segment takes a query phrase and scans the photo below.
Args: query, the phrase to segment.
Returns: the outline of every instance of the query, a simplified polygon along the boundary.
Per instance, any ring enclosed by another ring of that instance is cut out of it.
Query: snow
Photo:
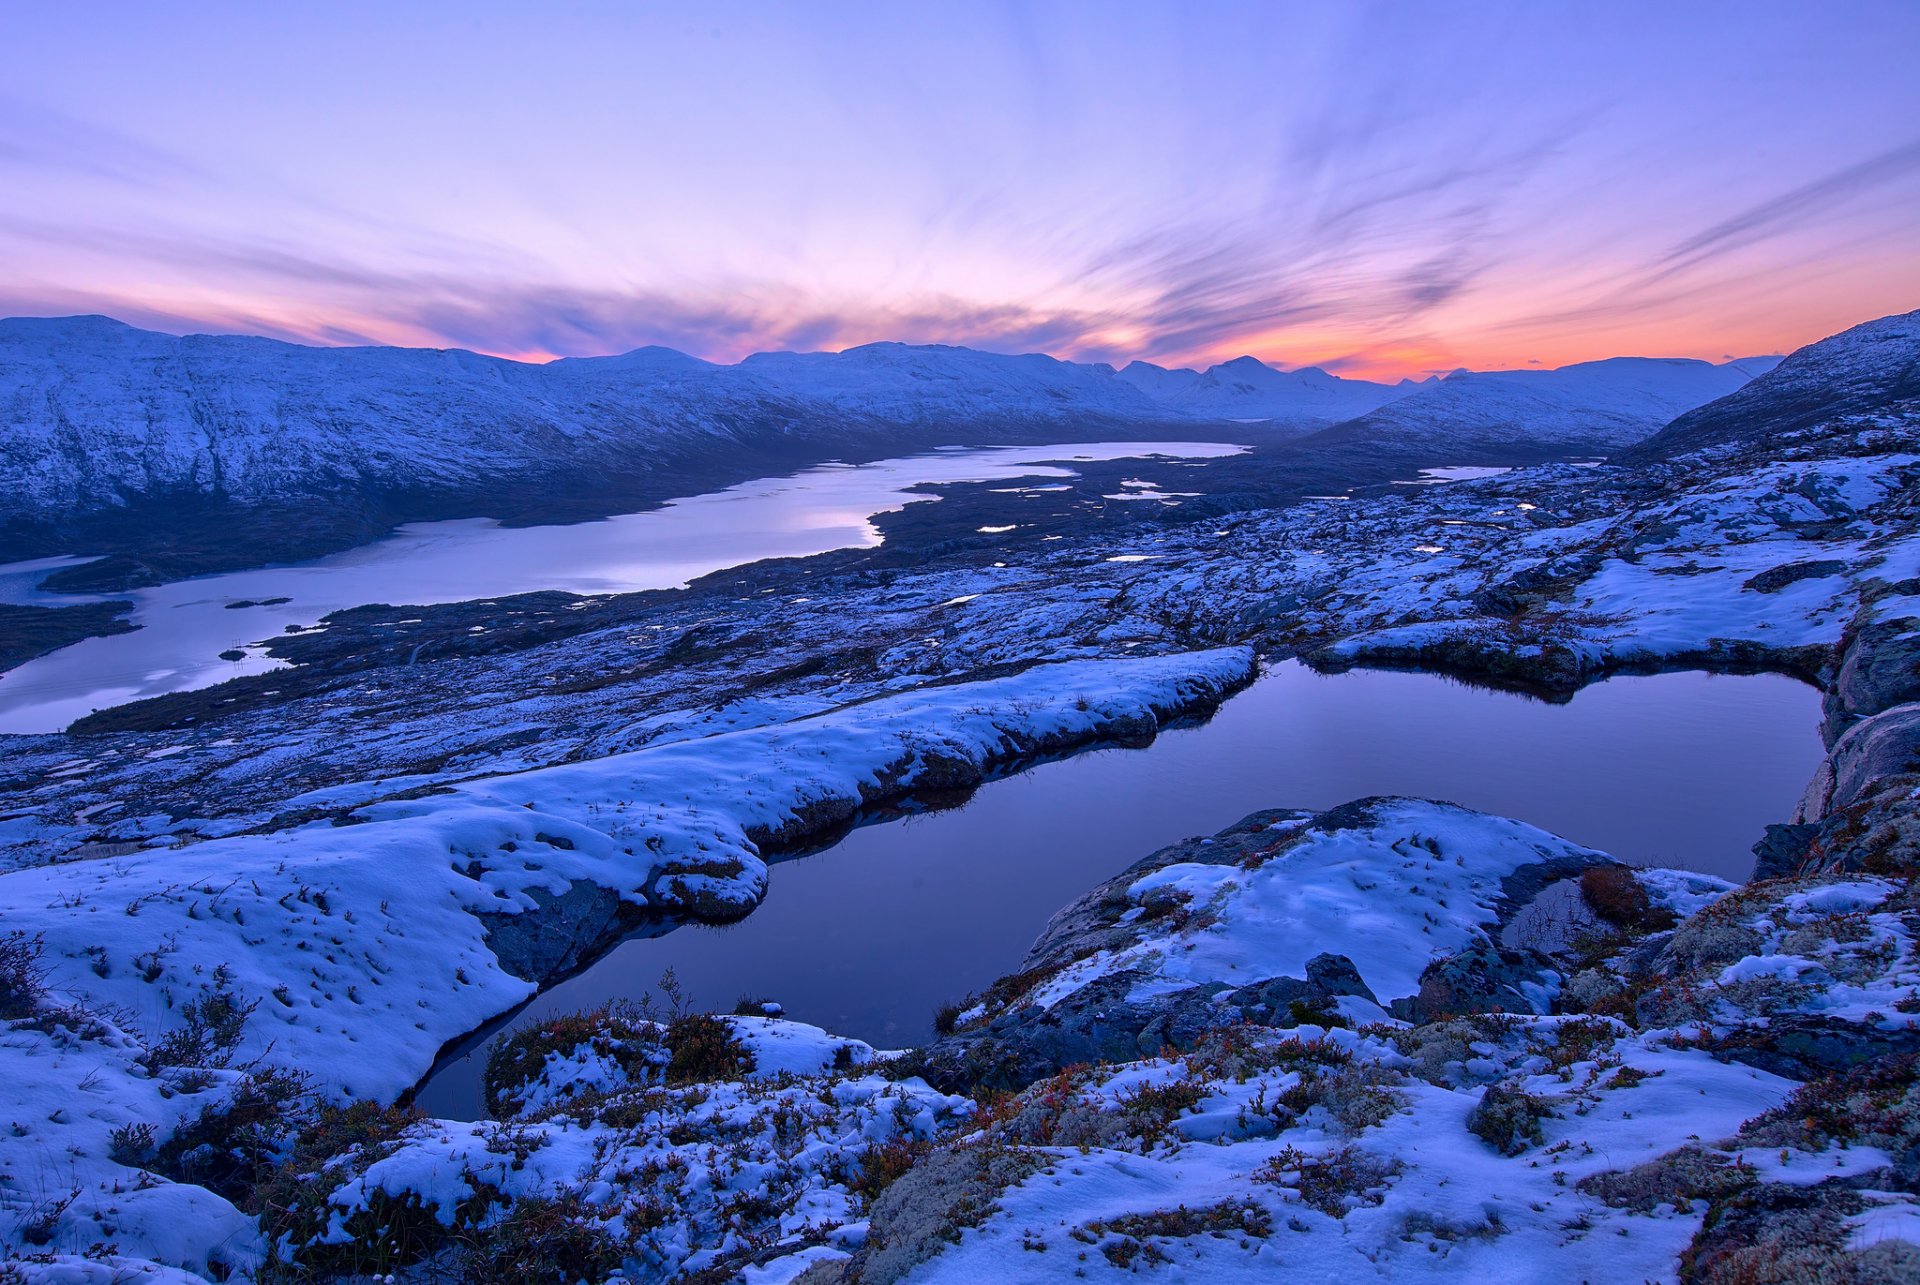
[[[1643,439],[1680,414],[1742,388],[1765,359],[1715,365],[1693,360],[1622,357],[1572,365],[1549,371],[1526,370],[1459,372],[1338,427],[1330,437],[1403,442],[1438,448],[1491,441],[1577,442],[1596,447],[1622,446]]]
[[[361,807],[350,826],[315,825],[16,872],[0,883],[0,912],[11,929],[44,934],[55,983],[75,1000],[133,1013],[155,1033],[176,1023],[181,1004],[227,979],[239,994],[265,997],[241,1051],[313,1069],[326,1090],[389,1099],[423,1075],[442,1045],[514,1006],[535,988],[502,970],[488,944],[488,916],[520,915],[583,880],[638,906],[699,892],[748,907],[765,892],[765,866],[748,830],[779,827],[807,807],[848,807],[890,770],[907,786],[929,754],[980,764],[1016,739],[1089,735],[1113,719],[1141,717],[1245,680],[1253,662],[1248,650],[1231,648],[1182,656],[1042,665],[1008,678],[913,691],[808,718],[660,744],[595,760],[467,781],[448,791]]]
[[[1239,985],[1281,976],[1304,977],[1308,960],[1324,952],[1346,954],[1381,1003],[1416,994],[1422,972],[1435,959],[1485,939],[1502,901],[1502,881],[1516,872],[1552,859],[1576,864],[1602,855],[1522,823],[1443,804],[1398,800],[1378,807],[1373,825],[1315,832],[1252,869],[1208,864],[1174,864],[1131,884],[1127,895],[1141,905],[1154,893],[1185,893],[1190,909],[1204,910],[1219,921],[1201,931],[1149,930],[1125,950],[1101,953],[1062,970],[1029,999],[1047,1008],[1100,977],[1126,971],[1142,975],[1131,994],[1137,1000],[1211,982]]]
[[[1271,421],[1298,428],[1325,425],[1351,418],[1408,395],[1416,386],[1383,384],[1345,379],[1316,368],[1283,371],[1248,355],[1198,372],[1184,369],[1171,371],[1145,362],[1132,362],[1118,373],[1117,379],[1140,390],[1171,413],[1248,423]]]
[[[1862,1213],[1847,1220],[1845,1224],[1849,1232],[1847,1248],[1856,1252],[1889,1241],[1903,1242],[1909,1246],[1920,1247],[1920,1203],[1905,1193],[1879,1192],[1864,1192],[1867,1196],[1880,1202]]]

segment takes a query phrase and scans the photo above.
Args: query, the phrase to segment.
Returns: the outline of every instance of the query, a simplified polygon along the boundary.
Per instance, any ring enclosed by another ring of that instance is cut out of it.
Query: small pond
[[[652,991],[670,967],[698,1008],[726,1010],[747,994],[778,1000],[789,1016],[889,1047],[925,1041],[934,1009],[1012,970],[1055,910],[1162,845],[1219,829],[1264,806],[1327,807],[1372,794],[1436,797],[1527,821],[1638,864],[1674,865],[1744,880],[1765,825],[1785,819],[1820,761],[1818,692],[1785,677],[1684,673],[1612,678],[1560,706],[1427,675],[1366,671],[1323,677],[1291,661],[1275,667],[1201,726],[1166,731],[1148,750],[1104,749],[1045,764],[981,788],[964,806],[861,827],[827,850],[774,864],[766,901],[742,923],[723,928],[693,926],[622,943],[581,974],[546,991],[508,1021],[511,1026]],[[464,1043],[430,1078],[417,1099],[430,1113],[458,1118],[479,1114],[479,1078],[488,1032]]]

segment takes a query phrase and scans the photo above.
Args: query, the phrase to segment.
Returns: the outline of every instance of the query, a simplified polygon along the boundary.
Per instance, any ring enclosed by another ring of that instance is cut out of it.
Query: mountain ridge
[[[1626,461],[1643,462],[1713,446],[1749,442],[1760,436],[1803,429],[1835,416],[1920,408],[1920,310],[1870,320],[1800,348],[1739,389],[1681,415],[1622,455]]]

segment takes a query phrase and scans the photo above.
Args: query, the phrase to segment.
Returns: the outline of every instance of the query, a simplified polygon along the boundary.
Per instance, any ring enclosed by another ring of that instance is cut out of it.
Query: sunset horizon
[[[1306,5],[991,8],[887,15],[856,4],[797,11],[580,9],[559,20],[493,9],[359,9],[350,25],[209,7],[163,20],[135,5],[104,25],[70,10],[21,11],[0,61],[0,171],[26,200],[0,218],[0,251],[17,265],[0,287],[0,315],[99,313],[168,333],[249,333],[307,343],[455,347],[525,360],[612,354],[655,343],[725,363],[757,351],[832,351],[880,340],[1198,368],[1243,355],[1369,379],[1561,365],[1623,354],[1701,359],[1781,352],[1920,300],[1920,98],[1903,56],[1920,38],[1920,10],[1875,4],[1876,23],[1833,24],[1792,5],[1566,8],[1495,4],[1454,11]],[[538,74],[553,92],[514,94]]]

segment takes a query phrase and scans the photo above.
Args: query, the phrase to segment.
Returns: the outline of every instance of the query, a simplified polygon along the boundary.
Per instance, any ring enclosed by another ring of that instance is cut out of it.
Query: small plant
[[[1313,1155],[1289,1146],[1271,1158],[1251,1175],[1255,1181],[1296,1189],[1303,1204],[1339,1219],[1355,1207],[1380,1204],[1384,1199],[1384,1188],[1399,1171],[1400,1165],[1351,1146]]]
[[[1629,868],[1611,865],[1590,868],[1581,875],[1579,885],[1581,898],[1593,913],[1607,923],[1626,931],[1661,931],[1672,927],[1676,921],[1673,913],[1654,905],[1644,887]]]
[[[82,1188],[75,1186],[67,1191],[35,1200],[25,1210],[18,1224],[18,1234],[25,1243],[44,1247],[52,1242],[60,1221],[68,1209],[80,1196]]]
[[[152,1155],[156,1138],[156,1127],[153,1123],[141,1121],[121,1126],[112,1131],[109,1142],[109,1155],[115,1162],[130,1167],[139,1167]]]
[[[740,1079],[753,1069],[753,1059],[749,1050],[738,1040],[730,1024],[719,1018],[704,1014],[688,1014],[675,1018],[667,1027],[665,1041],[670,1051],[670,1059],[666,1071],[666,1083],[673,1085]]]
[[[933,1028],[936,1034],[943,1036],[952,1034],[957,1027],[960,1014],[965,1011],[961,1003],[948,1001],[936,1007],[933,1018]]]
[[[224,984],[211,991],[202,994],[182,1007],[182,1026],[162,1037],[149,1051],[145,1060],[150,1071],[168,1067],[217,1068],[226,1066],[242,1040],[247,1019],[258,1005],[258,1001],[240,1002]]]
[[[45,997],[45,972],[40,960],[44,944],[40,936],[16,931],[0,938],[0,1020],[15,1020],[31,1016]]]
[[[869,1147],[860,1157],[858,1170],[848,1181],[848,1188],[870,1203],[891,1185],[915,1166],[930,1150],[931,1144],[923,1139],[897,1139]]]

